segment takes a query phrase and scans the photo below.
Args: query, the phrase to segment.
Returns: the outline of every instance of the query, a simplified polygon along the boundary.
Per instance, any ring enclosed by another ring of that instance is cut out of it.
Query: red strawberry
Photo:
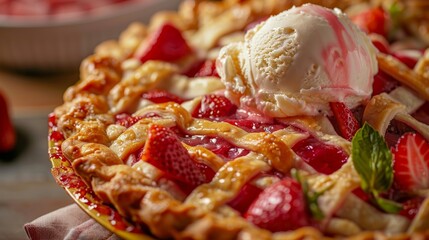
[[[140,120],[144,118],[143,116],[130,116],[129,114],[123,113],[115,116],[116,121],[116,125],[117,124],[121,125],[127,128],[131,127],[133,125]]]
[[[293,151],[299,156],[308,164],[316,170],[317,172],[325,174],[330,174],[341,168],[342,165],[347,162],[348,156],[342,149],[333,145],[329,145],[322,142],[313,137],[310,137],[300,141],[293,146]]]
[[[16,136],[14,128],[11,120],[9,116],[8,107],[6,100],[0,91],[0,133],[1,131],[0,138],[0,153],[8,152],[12,150],[15,146],[16,140]]]
[[[385,37],[387,37],[389,26],[389,22],[390,20],[388,14],[381,8],[373,8],[366,11],[364,11],[356,15],[351,18],[354,24],[355,24],[360,28],[367,33],[374,33],[379,34]]]
[[[244,216],[247,220],[260,227],[275,232],[293,230],[301,227],[308,226],[310,222],[304,195],[300,184],[296,181],[290,178],[287,178],[274,184],[265,189],[251,205]]]
[[[202,65],[201,67],[195,75],[197,77],[212,76],[219,77],[219,76],[216,69],[216,60],[214,59],[207,59]]]
[[[362,200],[366,202],[367,202],[371,199],[371,195],[366,192],[360,187],[357,188],[352,191],[352,192],[354,195],[358,197]]]
[[[429,144],[421,135],[413,133],[405,133],[399,140],[395,148],[392,150],[394,158],[393,168],[394,170],[394,182],[398,188],[407,191],[412,191],[422,189],[429,189]]]
[[[209,94],[211,95],[205,95],[202,99],[200,104],[194,111],[192,115],[193,117],[204,118],[211,118],[211,119],[228,116],[232,114],[236,111],[237,108],[230,100],[223,96],[219,95]]]
[[[195,162],[189,154],[185,147],[181,143],[176,134],[171,130],[162,126],[156,125],[151,125],[148,130],[148,137],[142,153],[142,159],[153,165],[166,173],[167,176],[185,183],[193,187],[210,181],[214,174],[213,170],[206,166]]]
[[[423,55],[421,51],[417,50],[413,50],[409,49],[411,50],[404,50],[393,52],[392,55],[393,56],[399,60],[411,69],[413,69],[415,65],[416,65],[418,61],[422,56]]]
[[[402,205],[403,209],[399,212],[399,214],[406,217],[411,220],[415,217],[421,205],[424,200],[424,198],[418,197],[414,197],[402,203]]]
[[[360,127],[359,123],[355,117],[354,117],[353,113],[344,103],[340,102],[330,102],[330,107],[333,113],[339,128],[341,136],[350,141],[352,139],[356,132]]]
[[[389,43],[386,39],[386,38],[380,35],[372,35],[370,36],[372,44],[381,52],[386,54],[390,54],[390,47]]]
[[[140,120],[144,118],[153,118],[158,117],[160,116],[156,113],[152,112],[149,112],[145,114],[140,116],[132,116],[126,113],[122,113],[115,116],[116,123],[125,127],[128,128],[135,124],[136,123]]]
[[[173,24],[166,23],[150,36],[148,40],[142,43],[136,52],[135,57],[139,59],[143,63],[149,60],[174,61],[177,60],[191,53],[193,51],[189,46],[179,30]]]
[[[374,96],[384,92],[388,93],[393,90],[400,85],[399,82],[392,77],[383,71],[381,69],[374,77],[373,87],[373,91],[372,95]]]
[[[175,102],[181,104],[184,100],[177,96],[165,90],[153,90],[142,94],[142,98],[145,99],[149,100],[155,103]]]
[[[243,214],[247,211],[249,207],[262,191],[262,189],[258,187],[257,187],[253,184],[249,182],[245,184],[237,195],[233,200],[229,201],[228,205]]]

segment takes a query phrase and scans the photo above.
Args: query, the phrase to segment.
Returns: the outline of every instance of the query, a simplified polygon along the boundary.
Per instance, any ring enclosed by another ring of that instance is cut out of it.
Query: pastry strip
[[[200,185],[189,195],[185,202],[186,203],[194,204],[204,211],[210,211],[233,199],[239,192],[244,185],[248,181],[259,173],[268,171],[270,168],[265,161],[261,160],[261,156],[257,156],[256,154],[249,154],[249,155],[235,159],[235,160],[228,162],[218,171],[213,179],[210,183]]]
[[[377,58],[379,65],[380,69],[392,76],[400,82],[406,86],[412,89],[421,95],[425,100],[429,100],[429,79],[422,76],[411,69],[410,69],[404,64],[398,60],[391,56],[382,53],[378,53]]]
[[[349,194],[345,200],[343,204],[336,213],[337,216],[343,218],[351,220],[364,230],[380,230],[385,232],[389,234],[401,233],[406,231],[410,223],[408,219],[402,216],[398,215],[381,213],[376,209],[367,203],[363,201],[353,194]]]

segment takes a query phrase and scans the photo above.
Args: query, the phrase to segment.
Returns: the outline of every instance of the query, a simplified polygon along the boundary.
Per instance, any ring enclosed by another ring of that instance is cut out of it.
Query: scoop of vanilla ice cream
[[[330,112],[329,102],[343,102],[349,107],[355,107],[362,101],[370,97],[372,90],[373,77],[378,71],[376,56],[377,51],[367,36],[363,33],[351,22],[347,16],[338,9],[331,10],[317,5],[307,4],[300,7],[295,7],[270,18],[246,33],[244,42],[229,44],[221,50],[217,64],[217,69],[226,87],[226,96],[241,107],[253,109],[271,117],[285,117],[289,116],[326,114]]]

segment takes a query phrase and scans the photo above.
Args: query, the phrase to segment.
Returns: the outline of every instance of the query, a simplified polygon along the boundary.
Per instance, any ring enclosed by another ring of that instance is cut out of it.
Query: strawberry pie
[[[193,1],[183,1],[177,12],[160,12],[153,16],[149,24],[133,23],[115,40],[102,43],[81,64],[79,81],[65,92],[63,105],[56,108],[49,118],[50,155],[55,179],[87,213],[107,228],[125,239],[310,239],[353,237],[357,239],[424,239],[429,237],[429,49],[429,20],[427,16],[429,5],[424,0],[402,1],[311,1],[271,0],[263,1],[253,0]]]

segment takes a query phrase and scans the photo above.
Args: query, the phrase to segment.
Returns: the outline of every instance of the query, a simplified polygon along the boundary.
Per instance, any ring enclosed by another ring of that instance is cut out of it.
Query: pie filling
[[[148,29],[143,25],[133,23],[121,36],[119,40],[102,43],[82,64],[80,81],[66,91],[63,104],[50,115],[50,158],[63,162],[63,169],[53,168],[52,172],[61,186],[78,189],[74,197],[104,215],[110,216],[110,223],[120,230],[138,233],[145,232],[158,238],[201,239],[293,239],[331,237],[409,234],[422,234],[429,229],[429,114],[427,89],[429,85],[429,52],[422,50],[428,45],[414,36],[414,43],[406,46],[402,38],[388,35],[388,31],[403,31],[399,22],[389,25],[396,15],[381,8],[364,5],[366,10],[351,15],[351,21],[339,10],[332,10],[314,5],[306,5],[281,12],[291,7],[269,1],[262,7],[252,1],[195,2],[185,1],[177,13],[161,13],[154,17]],[[320,46],[306,46],[309,50],[294,45],[295,39],[305,38],[308,25],[300,24],[302,18],[321,27],[328,37],[320,39],[321,57],[316,54]],[[298,64],[304,71],[308,64],[310,68],[301,82],[301,73],[293,68]],[[294,63],[300,59],[312,59],[318,64]],[[361,74],[359,82],[354,82],[356,73]],[[260,47],[264,40],[272,45]]]

